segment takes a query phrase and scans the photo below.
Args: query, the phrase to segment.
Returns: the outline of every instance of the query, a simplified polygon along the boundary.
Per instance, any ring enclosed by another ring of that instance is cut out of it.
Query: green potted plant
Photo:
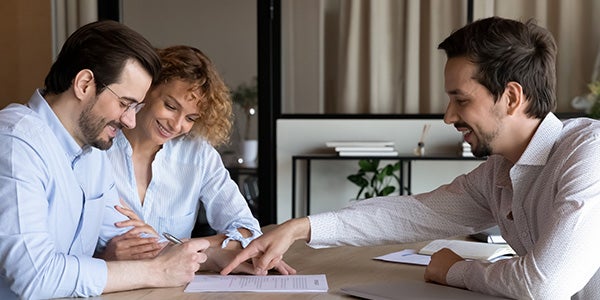
[[[245,114],[246,120],[246,128],[244,136],[246,140],[250,139],[250,126],[249,126],[251,118],[257,113],[258,97],[257,78],[255,77],[249,82],[240,84],[236,88],[231,91],[232,99],[233,103],[237,104],[242,108]]]
[[[357,173],[347,176],[347,179],[359,187],[359,190],[356,197],[356,200],[360,200],[363,195],[365,199],[378,196],[386,196],[396,191],[395,183],[400,189],[400,177],[396,174],[400,169],[400,162],[393,164],[388,164],[380,168],[380,159],[362,159],[358,161],[359,169]]]
[[[245,128],[241,148],[243,164],[251,167],[255,166],[258,149],[258,140],[251,138],[251,119],[257,113],[258,97],[257,79],[255,76],[250,82],[241,84],[231,91],[232,101],[242,109],[245,115]]]
[[[589,84],[588,83],[588,87],[590,91],[590,97],[592,102],[591,105],[588,116],[591,118],[596,119],[600,119],[600,79]]]

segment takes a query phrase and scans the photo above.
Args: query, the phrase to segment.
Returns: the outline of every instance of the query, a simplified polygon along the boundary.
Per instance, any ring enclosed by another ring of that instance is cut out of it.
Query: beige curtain
[[[325,56],[325,79],[331,84],[325,85],[326,113],[375,113],[379,114],[392,113],[426,113],[444,111],[446,98],[443,91],[443,73],[444,57],[437,49],[437,44],[455,28],[466,24],[466,1],[412,0],[360,0],[356,1],[330,0],[326,12],[326,17],[340,20],[325,31],[325,49],[336,48],[336,52]],[[325,22],[326,26],[333,22]]]
[[[593,78],[595,61],[599,51],[600,35],[600,1],[594,0],[565,1],[557,0],[500,0],[492,1],[488,0],[484,3],[478,3],[485,5],[490,14],[521,20],[536,19],[540,25],[549,29],[556,39],[558,48],[557,70],[558,76],[557,94],[558,104],[557,110],[562,112],[573,111],[571,101],[574,97],[588,93],[587,85]]]
[[[56,57],[67,37],[82,25],[98,20],[97,4],[97,0],[52,0],[53,20],[53,58],[57,58]]]
[[[428,0],[330,0],[324,11],[326,18],[338,19],[337,23],[332,25],[325,20],[325,26],[338,26],[325,29],[325,48],[335,47],[338,52],[325,55],[325,78],[329,84],[325,85],[325,113],[444,113],[447,99],[443,90],[443,67],[445,60],[443,52],[437,50],[437,44],[454,30],[466,24],[467,1]],[[519,20],[534,18],[553,33],[557,41],[559,52],[557,64],[558,80],[557,92],[558,106],[557,110],[563,112],[574,111],[570,104],[573,97],[587,93],[587,85],[593,77],[595,60],[599,50],[600,38],[600,1],[592,0],[569,1],[553,0],[474,0],[475,19],[496,15]]]

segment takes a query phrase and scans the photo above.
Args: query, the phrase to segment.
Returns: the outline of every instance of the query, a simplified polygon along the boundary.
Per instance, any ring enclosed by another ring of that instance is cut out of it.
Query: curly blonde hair
[[[229,141],[232,125],[232,103],[229,90],[209,58],[200,50],[190,46],[178,45],[156,50],[161,60],[162,67],[157,81],[153,83],[153,87],[163,84],[175,79],[184,81],[191,84],[190,92],[196,92],[201,96],[198,100],[198,105],[200,116],[193,126],[189,134],[195,136],[202,136],[213,146],[218,146]]]

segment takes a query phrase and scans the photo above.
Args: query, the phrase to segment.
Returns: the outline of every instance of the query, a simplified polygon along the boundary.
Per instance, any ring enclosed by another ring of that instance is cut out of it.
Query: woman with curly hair
[[[113,239],[99,256],[109,260],[153,257],[165,246],[160,234],[166,232],[181,238],[190,238],[197,218],[205,218],[217,234],[207,237],[213,250],[223,248],[240,249],[261,234],[259,223],[253,216],[237,185],[230,177],[215,147],[227,141],[231,130],[232,106],[229,91],[210,59],[199,50],[188,46],[175,46],[157,50],[161,59],[162,67],[158,80],[153,83],[144,100],[145,105],[136,116],[137,126],[132,129],[125,129],[115,137],[113,146],[108,152],[116,178],[116,184],[125,207],[116,208],[132,220],[115,224],[120,227],[135,226],[129,232]],[[279,270],[285,273],[292,270],[287,267]],[[213,270],[218,271],[219,266],[214,266]]]

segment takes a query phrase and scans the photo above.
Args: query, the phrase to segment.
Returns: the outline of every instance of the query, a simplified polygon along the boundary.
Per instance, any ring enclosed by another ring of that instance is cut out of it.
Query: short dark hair
[[[109,20],[104,20],[87,24],[81,27],[68,37],[45,79],[45,94],[59,94],[69,89],[77,73],[84,69],[90,69],[94,74],[96,83],[110,84],[118,81],[126,62],[131,59],[137,60],[155,81],[158,76],[161,67],[160,60],[154,48],[141,34],[118,22]],[[98,94],[105,88],[99,84],[97,90]]]
[[[445,51],[448,59],[455,57],[465,57],[479,68],[474,78],[492,93],[496,101],[500,98],[507,84],[512,81],[517,82],[523,87],[523,91],[529,103],[526,113],[529,117],[542,118],[556,108],[556,55],[557,49],[555,41],[551,33],[546,29],[539,26],[532,20],[523,22],[495,17],[490,17],[473,22],[454,32],[437,47]]]

